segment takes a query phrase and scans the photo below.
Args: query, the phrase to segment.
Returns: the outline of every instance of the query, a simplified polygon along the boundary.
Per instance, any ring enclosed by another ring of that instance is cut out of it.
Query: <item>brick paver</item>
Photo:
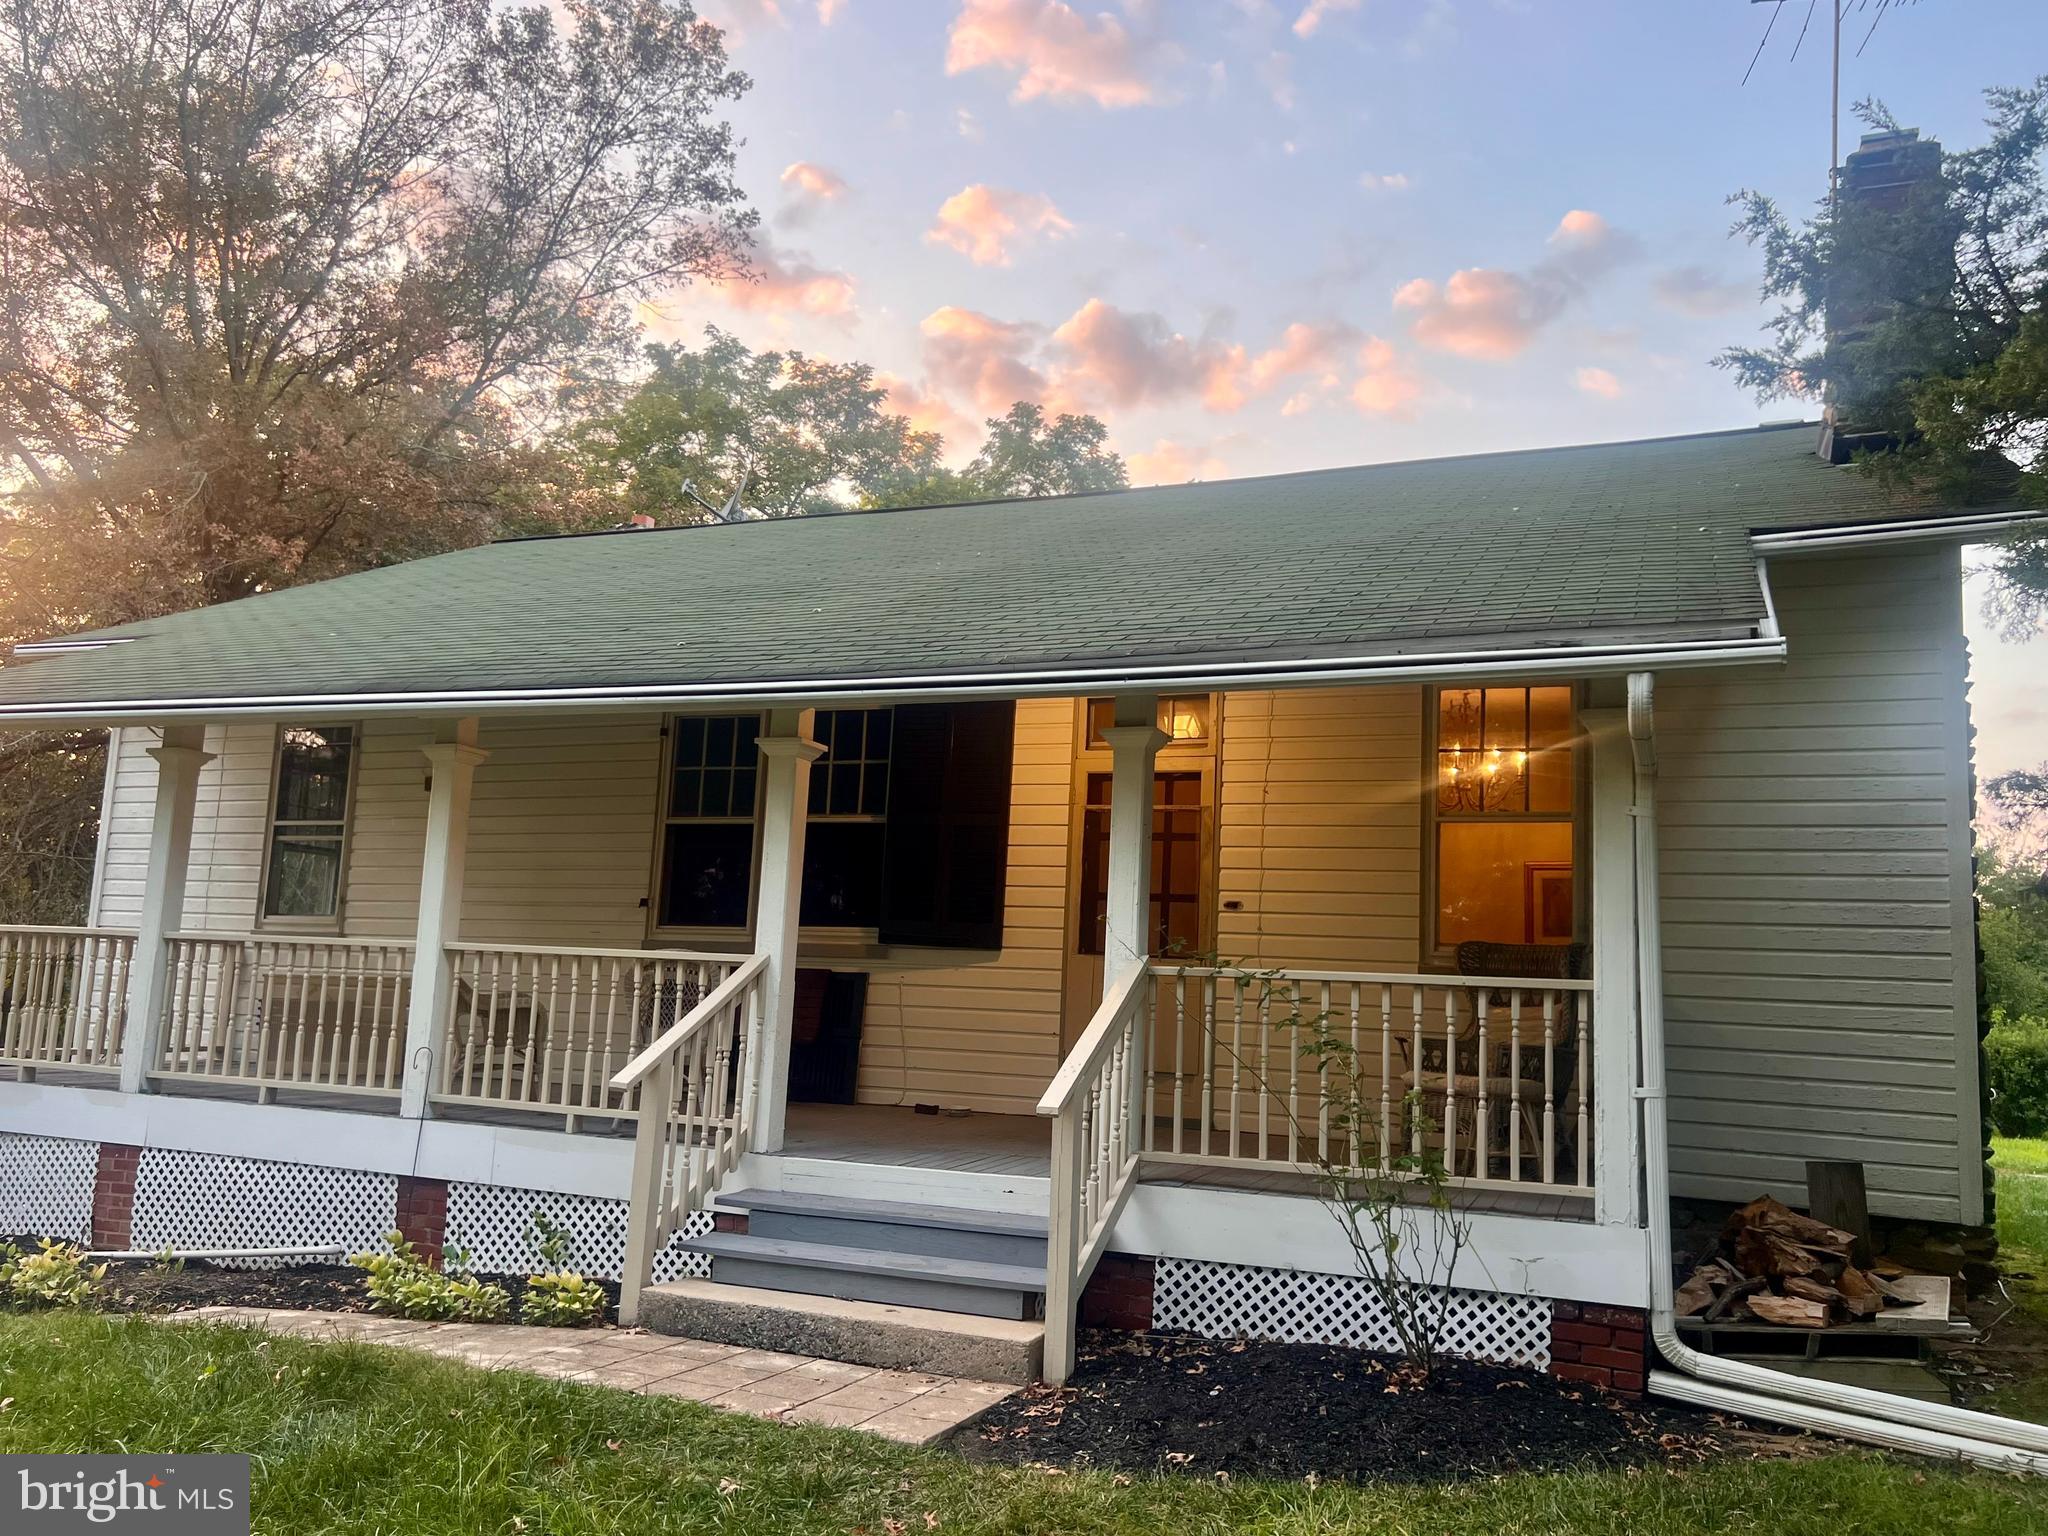
[[[861,1429],[906,1443],[925,1444],[941,1438],[1018,1389],[1010,1385],[875,1368],[804,1356],[617,1329],[567,1330],[506,1324],[422,1323],[371,1315],[236,1307],[210,1307],[174,1314],[173,1322],[187,1319],[242,1324],[315,1340],[361,1340],[431,1353],[489,1369],[515,1369],[646,1394],[678,1397],[771,1420]]]

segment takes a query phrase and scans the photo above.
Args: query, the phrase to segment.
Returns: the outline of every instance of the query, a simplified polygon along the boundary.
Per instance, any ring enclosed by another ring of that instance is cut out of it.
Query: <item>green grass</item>
[[[1996,1214],[2001,1266],[2016,1314],[1999,1323],[1998,1335],[2019,1345],[2040,1338],[2042,1358],[2048,1359],[2048,1140],[1997,1137],[1993,1138]],[[1987,1397],[1984,1405],[1994,1411],[2038,1423],[2048,1423],[2048,1374],[2034,1372],[2020,1376]]]
[[[1292,1533],[1580,1533],[1645,1536],[1727,1530],[1799,1536],[1922,1529],[1958,1536],[2048,1529],[2048,1486],[1852,1452],[1766,1462],[1729,1461],[1692,1469],[1511,1478],[1432,1488],[1362,1488],[1053,1473],[974,1466],[943,1452],[906,1450],[856,1433],[772,1425],[677,1402],[468,1367],[369,1345],[305,1343],[221,1327],[173,1327],[140,1319],[48,1314],[0,1319],[0,1451],[246,1451],[255,1459],[255,1528],[298,1536],[321,1532],[434,1533],[758,1533],[939,1532]]]

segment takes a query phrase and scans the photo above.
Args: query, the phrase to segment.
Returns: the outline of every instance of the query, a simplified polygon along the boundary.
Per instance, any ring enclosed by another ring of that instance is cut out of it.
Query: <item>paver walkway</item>
[[[1019,1389],[1010,1385],[892,1370],[616,1328],[572,1330],[506,1324],[424,1323],[371,1315],[220,1306],[180,1312],[171,1319],[237,1323],[316,1340],[350,1339],[415,1349],[487,1368],[515,1369],[647,1394],[678,1397],[767,1419],[856,1428],[915,1445],[938,1439]]]

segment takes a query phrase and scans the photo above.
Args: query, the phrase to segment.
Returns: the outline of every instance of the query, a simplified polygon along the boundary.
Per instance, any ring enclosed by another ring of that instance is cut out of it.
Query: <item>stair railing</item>
[[[707,1205],[724,1177],[750,1149],[757,1105],[754,1075],[763,1024],[763,979],[769,956],[752,954],[686,1014],[613,1075],[608,1086],[624,1101],[637,1088],[637,1121],[619,1314],[622,1325],[637,1321],[641,1291],[651,1282],[655,1258],[674,1234]]]
[[[1147,1058],[1155,983],[1142,956],[1115,975],[1096,1014],[1068,1054],[1037,1107],[1039,1115],[1053,1117],[1043,1375],[1052,1384],[1064,1383],[1075,1365],[1078,1302],[1137,1177],[1146,1117]]]

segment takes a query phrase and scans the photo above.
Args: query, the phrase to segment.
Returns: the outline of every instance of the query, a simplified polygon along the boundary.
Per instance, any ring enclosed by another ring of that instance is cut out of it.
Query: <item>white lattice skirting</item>
[[[145,1147],[137,1167],[131,1243],[135,1249],[265,1248],[340,1245],[346,1253],[381,1247],[396,1221],[396,1179],[393,1175]],[[291,1260],[227,1261],[247,1267],[275,1266]]]
[[[1396,1351],[1400,1344],[1381,1300],[1363,1278],[1162,1257],[1155,1262],[1152,1327],[1223,1338],[1240,1337],[1281,1342],[1324,1343],[1377,1351]],[[1552,1305],[1546,1298],[1457,1289],[1440,1291],[1447,1309],[1444,1347],[1449,1354],[1540,1369],[1549,1366]]]
[[[587,1275],[617,1280],[623,1271],[628,1205],[625,1201],[457,1181],[449,1185],[445,1242],[466,1252],[471,1267],[486,1273],[528,1273],[540,1265],[536,1213],[570,1234],[569,1266]],[[680,1243],[712,1230],[711,1213],[699,1211],[655,1258],[652,1277],[659,1284],[683,1275],[704,1276],[709,1274],[709,1256],[681,1252]]]
[[[0,1235],[32,1235],[84,1243],[90,1240],[92,1200],[99,1158],[99,1143],[0,1132]]]

